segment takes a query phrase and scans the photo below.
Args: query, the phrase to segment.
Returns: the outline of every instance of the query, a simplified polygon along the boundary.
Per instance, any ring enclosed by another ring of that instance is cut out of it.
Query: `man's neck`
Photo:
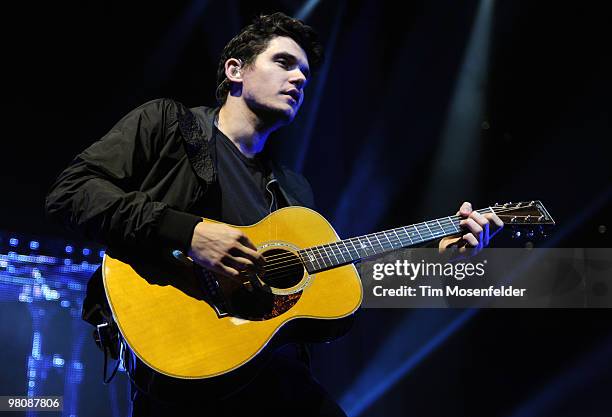
[[[257,153],[261,152],[270,133],[275,129],[264,124],[243,102],[233,102],[227,102],[220,110],[218,120],[218,129],[229,138],[240,151],[248,158],[253,158]]]

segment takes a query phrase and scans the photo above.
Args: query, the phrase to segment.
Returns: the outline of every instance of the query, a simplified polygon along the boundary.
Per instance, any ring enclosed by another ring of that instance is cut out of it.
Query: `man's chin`
[[[269,125],[285,125],[291,123],[295,117],[297,111],[291,107],[284,106],[279,108],[265,107],[259,107],[253,110],[260,118],[263,122]]]

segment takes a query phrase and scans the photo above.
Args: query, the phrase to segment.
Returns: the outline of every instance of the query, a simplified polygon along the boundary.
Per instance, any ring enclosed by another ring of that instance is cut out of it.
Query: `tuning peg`
[[[541,224],[538,228],[538,233],[542,238],[546,238],[547,236],[546,232],[543,226]]]

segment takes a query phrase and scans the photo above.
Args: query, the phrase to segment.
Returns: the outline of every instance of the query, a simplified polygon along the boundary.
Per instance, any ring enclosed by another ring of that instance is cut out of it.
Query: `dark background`
[[[570,247],[610,247],[611,182],[610,155],[610,13],[597,2],[493,2],[482,80],[469,97],[482,99],[479,115],[463,102],[454,101],[469,50],[471,35],[482,1],[411,1],[401,5],[388,1],[323,1],[315,7],[306,21],[317,30],[328,51],[327,64],[306,93],[306,100],[294,124],[276,133],[269,144],[283,162],[300,170],[311,181],[320,212],[332,222],[341,236],[347,237],[454,213],[463,199],[479,207],[498,202],[542,199],[557,222],[557,228],[535,246]],[[214,105],[215,75],[218,57],[224,44],[256,14],[280,10],[294,15],[304,3],[288,0],[272,2],[222,1],[165,3],[108,1],[71,4],[7,5],[5,47],[5,106],[2,144],[0,230],[63,238],[64,231],[44,219],[43,199],[53,180],[77,153],[106,133],[121,116],[147,100],[168,96],[191,106]],[[609,310],[557,310],[481,310],[474,314],[362,411],[367,416],[506,415],[600,416],[610,412],[612,317]],[[462,312],[362,311],[351,334],[334,344],[314,348],[314,373],[339,401],[381,348],[404,339],[393,337],[407,320],[420,325],[404,336],[416,352],[428,342],[429,323]],[[449,114],[463,114],[464,125],[476,123],[477,129],[448,132]],[[523,246],[506,235],[496,239],[492,246]],[[463,140],[471,152],[460,159]],[[381,378],[372,377],[372,388]]]

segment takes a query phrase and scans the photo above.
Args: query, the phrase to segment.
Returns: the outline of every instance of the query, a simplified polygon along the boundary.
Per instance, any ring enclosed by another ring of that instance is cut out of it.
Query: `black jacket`
[[[204,217],[215,218],[218,214],[219,197],[214,154],[208,144],[214,133],[214,118],[218,109],[199,107],[190,110],[178,102],[168,99],[158,99],[147,103],[130,112],[113,127],[109,133],[79,154],[61,174],[52,186],[46,200],[46,211],[48,215],[79,235],[120,251],[160,250],[160,248],[188,250],[195,225]],[[272,171],[277,180],[284,198],[289,205],[298,205],[314,208],[313,195],[309,184],[302,176],[270,161]],[[83,308],[83,318],[93,324],[101,323],[100,308],[107,308],[103,289],[100,268],[90,280]]]

